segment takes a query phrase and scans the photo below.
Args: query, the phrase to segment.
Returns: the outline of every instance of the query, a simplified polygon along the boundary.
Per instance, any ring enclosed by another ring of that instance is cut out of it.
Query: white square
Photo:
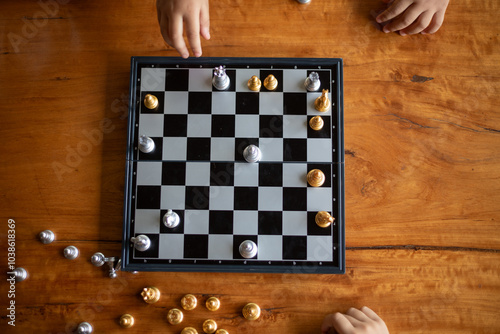
[[[160,233],[160,210],[137,209],[135,212],[134,225],[134,233],[138,234],[143,233]]]
[[[293,115],[283,115],[283,138],[307,138],[308,123],[307,122],[307,116]]]
[[[165,69],[153,68],[143,68],[141,74],[141,78],[140,83],[141,87],[141,91],[165,91]]]
[[[307,211],[326,211],[331,212],[333,207],[332,188],[313,187],[309,187],[307,190]]]
[[[184,234],[172,234],[159,234],[159,259],[184,259]]]
[[[259,136],[260,122],[259,115],[242,115],[238,114],[235,118],[235,137],[240,138],[258,138]]]
[[[316,162],[332,162],[332,153],[333,155],[332,146],[332,142],[330,138],[310,138],[307,142],[307,161],[311,163]]]
[[[212,126],[211,123],[211,115],[199,114],[189,114],[187,117],[187,137],[211,137]]]
[[[204,162],[186,162],[186,186],[210,186],[210,163]]]
[[[235,163],[234,168],[234,186],[258,186],[259,182],[258,180],[259,176],[259,167],[258,163]]]
[[[233,235],[212,235],[212,234],[208,236],[208,259],[219,260],[233,260]]]
[[[283,72],[283,92],[305,92],[306,90],[304,84],[307,77],[307,70],[303,69],[284,69]]]
[[[307,261],[333,261],[333,241],[331,236],[307,236]]]
[[[165,92],[165,96],[164,113],[167,114],[188,114],[188,92],[170,92]]]
[[[270,235],[259,235],[257,245],[258,243],[258,256],[257,256],[259,260],[274,261],[278,261],[282,260],[283,246],[283,240],[282,236]]]
[[[162,178],[162,162],[139,161],[137,164],[137,185],[160,185]]]
[[[323,94],[320,92],[316,92],[314,93],[307,93],[307,115],[315,115],[313,116],[320,115],[331,115],[331,107],[328,111],[324,112],[321,112],[315,109],[315,100]],[[331,92],[327,93],[331,102]]]
[[[219,138],[211,137],[211,161],[235,161],[235,142],[234,138]]]
[[[307,235],[307,212],[299,211],[283,211],[283,235]]]
[[[163,137],[164,118],[164,114],[141,114],[139,120],[139,126],[138,130],[140,135],[145,135],[149,137]]]
[[[259,148],[261,149],[262,157],[261,161],[266,162],[271,162],[269,161],[278,162],[283,162],[283,138],[259,138]]]
[[[191,68],[193,69],[189,69],[189,91],[212,91],[212,77],[213,69],[195,69]]]
[[[162,160],[186,160],[187,144],[187,137],[163,137],[163,151]]]
[[[233,230],[233,235],[258,235],[258,211],[250,211],[236,210],[234,211]]]
[[[236,108],[236,96],[234,92],[212,92],[212,114],[229,114],[234,115]]]
[[[258,211],[283,211],[283,187],[259,187],[258,192]]]
[[[273,92],[260,92],[259,115],[283,115],[283,93]]]
[[[307,173],[307,164],[293,163],[287,163],[283,165],[283,187],[307,187],[307,181],[306,177]]]
[[[234,206],[234,187],[230,186],[211,186],[209,193],[209,206],[210,210],[233,210]]]
[[[161,186],[161,203],[160,205],[161,209],[183,210],[185,207],[185,186]]]
[[[184,234],[209,234],[209,210],[185,210],[184,215]]]
[[[238,69],[236,72],[236,83],[235,87],[237,92],[252,92],[248,87],[248,81],[251,77],[255,75],[255,76],[259,77],[260,73],[260,69]]]

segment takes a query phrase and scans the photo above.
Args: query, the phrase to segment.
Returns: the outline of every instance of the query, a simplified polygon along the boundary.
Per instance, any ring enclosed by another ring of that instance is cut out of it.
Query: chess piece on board
[[[163,218],[163,222],[166,227],[171,229],[174,228],[178,226],[180,222],[180,218],[178,214],[169,209],[165,214]]]
[[[148,109],[155,110],[158,108],[159,102],[157,97],[151,94],[147,94],[145,95],[144,104]]]
[[[261,84],[261,80],[256,76],[252,76],[248,81],[247,85],[250,90],[258,92],[259,90],[260,92]]]
[[[324,122],[321,116],[315,116],[310,119],[309,124],[312,129],[316,131],[318,131],[322,129],[324,125]]]
[[[273,91],[277,88],[278,84],[278,81],[274,75],[271,74],[267,76],[264,81],[264,85],[267,90]]]
[[[328,212],[324,211],[320,211],[316,214],[315,218],[315,221],[317,225],[323,228],[329,227],[334,221],[335,220]]]
[[[240,244],[239,249],[240,255],[244,258],[250,259],[256,256],[258,251],[257,246],[252,240],[245,240]]]
[[[262,156],[261,151],[256,145],[250,145],[246,147],[243,152],[243,156],[246,161],[251,163],[260,161]]]
[[[133,243],[134,248],[138,251],[145,251],[149,249],[151,245],[151,242],[149,238],[145,235],[138,235],[137,237],[133,237],[129,240]]]
[[[325,112],[329,110],[331,105],[330,99],[328,97],[328,89],[324,89],[322,92],[322,95],[315,100],[315,109],[321,112]]]
[[[218,90],[226,90],[229,88],[230,84],[230,79],[227,74],[225,66],[219,66],[214,68],[214,74],[212,82],[214,87]]]
[[[139,138],[139,150],[144,153],[149,153],[155,150],[155,144],[154,142],[151,138],[144,135],[141,135]]]
[[[321,170],[317,169],[314,169],[307,173],[307,182],[313,187],[319,187],[323,185],[325,181],[325,176],[323,172]]]
[[[316,72],[311,72],[306,79],[304,83],[306,90],[311,92],[316,91],[320,88],[321,84],[319,76],[320,75]]]

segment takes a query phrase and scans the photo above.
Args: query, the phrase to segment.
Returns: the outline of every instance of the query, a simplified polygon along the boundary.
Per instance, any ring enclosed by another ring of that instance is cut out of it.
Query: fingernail
[[[186,59],[190,56],[189,55],[188,53],[185,53],[181,55],[182,57],[182,58]]]
[[[383,22],[381,18],[379,17],[377,17],[376,20],[377,23],[382,23]]]
[[[422,35],[428,34],[425,32],[421,32]]]
[[[400,35],[402,36],[406,36],[408,34],[404,33],[406,32],[400,31]]]
[[[199,57],[203,54],[200,52],[195,52],[194,55],[195,57]]]
[[[385,27],[383,29],[384,34],[385,33],[389,33],[389,29]]]

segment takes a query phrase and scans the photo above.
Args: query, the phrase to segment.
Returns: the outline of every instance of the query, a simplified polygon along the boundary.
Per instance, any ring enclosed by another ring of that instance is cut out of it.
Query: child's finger
[[[440,12],[435,13],[430,24],[429,25],[426,29],[422,31],[422,34],[432,34],[438,31],[442,25],[444,21],[445,12],[443,11],[438,11]]]
[[[208,4],[207,6],[202,8],[200,12],[200,32],[204,39],[209,40],[210,38],[210,26],[209,11]]]
[[[370,320],[370,318],[365,314],[359,310],[351,307],[346,313],[348,315],[362,322],[365,321]]]
[[[419,33],[428,27],[432,21],[433,15],[432,13],[427,11],[423,13],[419,16],[415,22],[406,28],[400,31],[400,33],[402,36],[415,34]]]
[[[384,25],[383,31],[387,33],[404,29],[409,26],[414,22],[415,22],[421,13],[421,11],[414,7],[411,7],[406,10],[404,14],[399,17],[395,20],[385,26]]]
[[[172,45],[179,53],[183,58],[189,58],[189,52],[186,46],[183,36],[183,25],[182,16],[177,15],[172,17],[169,21],[169,36],[171,40]]]
[[[354,328],[353,324],[351,322],[347,317],[350,317],[345,315],[338,312],[333,315],[333,324],[332,322],[333,327],[337,332],[342,333],[346,333],[351,332]]]
[[[395,2],[375,19],[379,23],[385,22],[392,19],[396,17],[402,13],[411,5],[413,1],[409,0],[396,0]]]
[[[200,27],[199,16],[194,15],[186,18],[186,35],[192,50],[195,57],[200,57],[202,53],[200,38]]]
[[[381,320],[377,313],[376,313],[368,307],[367,306],[363,306],[360,310],[365,314],[371,319],[376,321]]]

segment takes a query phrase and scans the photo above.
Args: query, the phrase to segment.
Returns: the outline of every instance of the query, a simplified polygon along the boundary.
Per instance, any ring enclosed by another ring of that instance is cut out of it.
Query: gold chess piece
[[[229,334],[227,330],[223,329],[218,329],[215,334]]]
[[[217,324],[214,320],[210,319],[206,320],[205,320],[203,324],[203,331],[208,334],[212,334],[216,332],[217,328]]]
[[[159,103],[158,98],[155,96],[151,94],[147,94],[146,96],[145,94],[144,104],[147,108],[153,110],[157,108]]]
[[[260,91],[261,85],[261,81],[258,77],[254,75],[248,81],[247,85],[250,90],[255,91]]]
[[[276,89],[278,84],[278,82],[274,75],[271,74],[267,76],[264,81],[264,85],[266,89],[272,91]]]
[[[249,304],[245,305],[242,311],[242,313],[245,319],[253,321],[253,320],[257,320],[260,317],[261,311],[260,307],[257,304],[253,303],[247,303]]]
[[[197,304],[197,299],[194,295],[190,294],[186,294],[181,300],[181,306],[186,310],[192,310],[196,308]]]
[[[323,172],[321,170],[317,169],[313,169],[307,173],[307,181],[311,186],[315,187],[319,187],[323,185],[325,181],[325,176]]]
[[[211,297],[207,299],[206,304],[207,309],[211,311],[215,311],[219,309],[220,307],[220,301],[218,298],[214,297]]]
[[[156,303],[160,298],[160,292],[158,288],[154,287],[147,287],[146,289],[145,287],[141,293],[141,295],[146,303]]]
[[[187,327],[182,330],[181,334],[198,334],[198,332],[195,328],[191,327]]]
[[[121,327],[125,328],[129,328],[133,326],[134,324],[134,319],[132,315],[128,314],[123,314],[120,318],[119,323]]]
[[[322,129],[324,125],[324,122],[321,116],[315,116],[310,119],[309,124],[312,129],[316,131],[318,131]]]
[[[176,308],[169,310],[168,314],[167,315],[167,321],[172,325],[176,325],[182,322],[183,318],[183,314],[182,311]]]
[[[328,212],[324,211],[320,211],[316,214],[315,218],[315,221],[317,225],[323,228],[329,227],[334,221],[335,220]]]
[[[315,109],[321,112],[325,112],[329,110],[331,105],[330,100],[328,97],[328,89],[323,89],[322,91],[322,95],[315,100]]]

